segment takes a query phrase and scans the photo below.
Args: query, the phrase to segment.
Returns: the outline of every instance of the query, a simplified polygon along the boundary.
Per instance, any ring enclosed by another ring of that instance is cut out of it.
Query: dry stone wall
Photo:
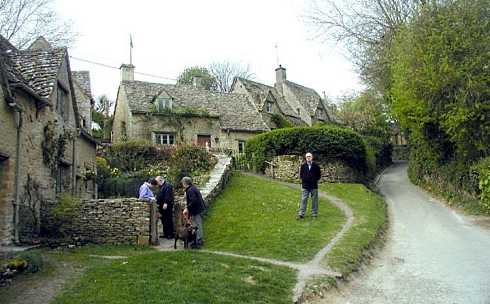
[[[265,173],[268,176],[280,180],[290,182],[299,182],[299,168],[303,160],[303,156],[293,155],[283,155],[274,157],[270,165],[266,168]],[[362,175],[341,161],[336,161],[332,162],[317,162],[321,168],[322,174],[321,182],[359,182],[363,179]]]

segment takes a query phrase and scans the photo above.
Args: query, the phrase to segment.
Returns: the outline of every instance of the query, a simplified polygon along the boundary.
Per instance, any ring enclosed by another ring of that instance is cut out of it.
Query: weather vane
[[[132,53],[133,45],[132,36],[130,33],[129,37],[130,35],[129,39],[130,37],[130,65],[132,65]]]
[[[274,46],[275,47],[276,55],[276,63],[278,67],[280,65],[279,54],[279,47],[277,41]]]

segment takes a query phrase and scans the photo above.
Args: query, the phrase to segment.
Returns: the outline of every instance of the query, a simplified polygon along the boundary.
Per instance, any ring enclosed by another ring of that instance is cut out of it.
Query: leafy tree
[[[200,83],[199,85],[208,90],[215,90],[217,87],[217,83],[215,77],[210,73],[208,69],[204,67],[195,66],[191,67],[185,69],[179,76],[177,80],[177,84],[192,85],[193,83],[193,78],[198,77]]]
[[[231,88],[234,78],[237,77],[248,79],[253,79],[255,76],[255,74],[251,72],[249,65],[243,65],[239,63],[227,61],[223,61],[221,62],[215,62],[210,64],[208,70],[209,68],[210,73],[214,78],[216,82],[216,88],[218,92],[228,93]]]
[[[70,21],[62,21],[57,15],[53,7],[54,0],[0,0],[0,34],[10,41],[17,47],[21,49],[27,47],[36,39],[40,36],[42,36],[55,45],[62,46],[68,46],[73,43],[77,35],[73,30]]]
[[[96,100],[94,109],[92,112],[92,120],[102,128],[99,130],[92,130],[93,134],[96,138],[105,139],[109,139],[112,131],[112,127],[113,117],[110,112],[113,105],[114,105],[114,101],[110,100],[106,95],[100,95]]]
[[[488,0],[454,0],[446,3],[430,2],[422,7],[418,16],[397,35],[392,52],[391,73],[392,77],[391,90],[392,110],[403,126],[412,130],[412,137],[424,142],[432,152],[431,160],[441,162],[455,159],[466,163],[478,158],[490,155],[490,34],[490,13]]]
[[[390,122],[391,120],[388,114],[389,110],[386,106],[382,96],[371,89],[363,92],[356,96],[349,97],[345,97],[343,102],[337,107],[337,115],[348,127],[361,134],[367,136],[374,136],[382,138],[389,141],[390,135]]]

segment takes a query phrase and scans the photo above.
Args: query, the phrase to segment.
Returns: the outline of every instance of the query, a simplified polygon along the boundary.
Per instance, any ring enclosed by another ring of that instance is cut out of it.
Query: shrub
[[[365,173],[367,169],[365,144],[360,135],[350,130],[343,128],[331,126],[323,126],[321,127],[299,127],[283,129],[278,129],[255,136],[247,141],[245,149],[246,154],[249,161],[254,168],[259,171],[264,171],[265,167],[265,161],[269,161],[275,156],[289,154],[302,155],[308,151],[314,153],[317,159],[322,160],[343,160],[353,168],[357,169],[361,172]]]
[[[479,175],[479,181],[480,199],[480,205],[482,209],[488,213],[490,213],[490,156],[479,161],[477,166]]]
[[[110,167],[117,168],[121,171],[125,172],[138,171],[146,168],[150,165],[161,162],[167,162],[175,150],[175,146],[157,146],[145,141],[129,141],[122,143],[114,144],[108,148],[105,154],[105,158],[106,158]]]
[[[293,127],[293,124],[287,120],[281,115],[277,114],[272,114],[271,116],[271,120],[276,126],[276,128],[286,128]]]
[[[17,255],[18,257],[28,262],[27,268],[24,272],[33,273],[37,272],[43,267],[44,263],[43,258],[39,252],[29,251],[24,251],[26,252],[22,252]]]
[[[215,165],[216,161],[206,150],[205,148],[197,146],[179,146],[170,159],[169,165],[168,178],[174,185],[176,188],[180,188],[180,180],[185,176],[191,176],[199,175],[210,170]]]
[[[53,208],[52,212],[56,225],[57,229],[62,236],[67,235],[72,224],[78,208],[80,204],[80,199],[68,193],[61,193],[58,197],[57,205]]]
[[[375,171],[384,168],[392,163],[392,157],[393,147],[391,143],[388,138],[383,138],[372,136],[365,136],[364,138],[367,145],[371,148],[374,153],[375,163]]]

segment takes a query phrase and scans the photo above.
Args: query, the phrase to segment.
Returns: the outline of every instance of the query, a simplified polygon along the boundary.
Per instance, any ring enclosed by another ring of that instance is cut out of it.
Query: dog
[[[188,250],[190,242],[196,242],[197,229],[199,229],[195,226],[193,226],[191,222],[187,221],[177,228],[176,230],[174,242],[174,249],[177,249],[177,242],[179,239],[184,241],[184,248]]]

